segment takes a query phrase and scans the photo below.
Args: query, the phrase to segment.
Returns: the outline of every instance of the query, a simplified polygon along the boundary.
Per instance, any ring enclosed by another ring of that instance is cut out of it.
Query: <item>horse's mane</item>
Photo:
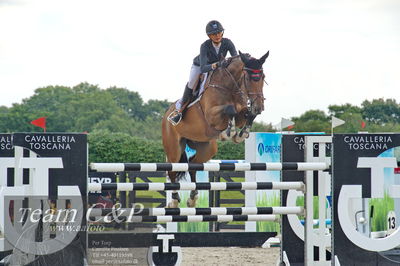
[[[258,69],[262,67],[262,64],[260,64],[259,60],[251,56],[250,54],[246,53],[242,53],[242,56],[244,56],[247,58],[246,62],[243,62],[243,61],[240,55],[237,55],[227,58],[228,65],[235,62],[239,60],[240,62],[244,63],[244,65],[249,68],[256,69]]]
[[[230,57],[226,59],[225,59],[228,63],[228,65],[233,62],[239,60],[237,59],[241,60],[240,55],[236,55],[231,57]]]

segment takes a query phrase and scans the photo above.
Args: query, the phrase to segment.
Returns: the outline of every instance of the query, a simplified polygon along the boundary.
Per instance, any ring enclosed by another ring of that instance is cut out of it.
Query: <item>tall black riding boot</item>
[[[187,105],[191,100],[193,95],[193,90],[189,88],[187,84],[186,85],[181,101],[181,109],[179,110],[174,111],[172,114],[174,114],[173,117],[170,117],[169,120],[171,123],[175,125],[179,123],[183,117],[183,112]]]

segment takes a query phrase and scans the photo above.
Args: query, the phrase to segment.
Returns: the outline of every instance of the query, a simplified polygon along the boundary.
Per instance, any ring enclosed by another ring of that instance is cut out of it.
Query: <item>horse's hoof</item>
[[[231,126],[226,129],[227,134],[230,138],[234,136],[236,133],[236,128],[233,126]]]
[[[227,137],[231,137],[232,136],[231,131],[231,130],[229,127],[225,132]]]
[[[187,207],[194,207],[196,206],[197,198],[198,200],[198,196],[197,194],[194,198],[194,199],[189,198],[187,201]]]
[[[221,134],[220,132],[219,138],[221,141],[225,141],[230,139],[230,136],[229,138],[224,130]]]
[[[236,143],[242,143],[245,139],[245,134],[242,135],[242,137],[238,136],[238,134],[236,134],[232,139],[233,142]]]
[[[179,201],[174,199],[172,199],[172,201],[167,204],[167,208],[178,208],[179,205]]]

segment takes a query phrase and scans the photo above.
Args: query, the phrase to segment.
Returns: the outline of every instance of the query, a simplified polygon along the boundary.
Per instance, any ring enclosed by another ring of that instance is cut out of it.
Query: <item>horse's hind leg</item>
[[[202,163],[206,162],[212,158],[217,152],[217,145],[216,140],[211,140],[210,142],[198,143],[196,143],[196,154],[190,162],[193,163]],[[187,201],[187,206],[190,207],[195,207],[198,197],[198,191],[196,190],[192,190],[194,191],[191,191],[189,199]],[[196,171],[190,171],[191,181],[192,182],[196,182]]]
[[[163,123],[162,127],[163,133],[163,144],[167,159],[167,162],[176,163],[180,161],[181,156],[184,151],[184,146],[181,142],[181,139],[173,129],[171,124],[167,122],[163,118]],[[167,205],[167,207],[172,208],[177,208],[180,201],[180,197],[178,191],[172,191],[172,199]],[[177,178],[177,173],[175,172],[168,171],[168,176],[171,181],[171,183],[175,183]]]
[[[171,201],[167,203],[167,207],[170,208],[177,208],[181,200],[178,192],[174,190],[171,192],[172,196]],[[171,183],[175,183],[176,177],[176,173],[174,172],[168,171],[168,176],[171,181]]]

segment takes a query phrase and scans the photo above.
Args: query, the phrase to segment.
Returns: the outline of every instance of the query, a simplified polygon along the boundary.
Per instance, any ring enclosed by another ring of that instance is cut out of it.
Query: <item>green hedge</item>
[[[143,138],[133,137],[124,133],[112,133],[108,131],[96,131],[89,134],[89,161],[92,162],[165,162],[165,156],[161,140],[159,141],[148,140]],[[219,142],[218,152],[213,159],[244,159],[244,143],[240,144],[235,144],[231,142]]]
[[[218,142],[218,151],[214,159],[234,160],[236,159],[240,160],[244,160],[245,156],[244,147],[244,142],[239,144],[234,143],[230,141],[226,141],[222,142]]]

